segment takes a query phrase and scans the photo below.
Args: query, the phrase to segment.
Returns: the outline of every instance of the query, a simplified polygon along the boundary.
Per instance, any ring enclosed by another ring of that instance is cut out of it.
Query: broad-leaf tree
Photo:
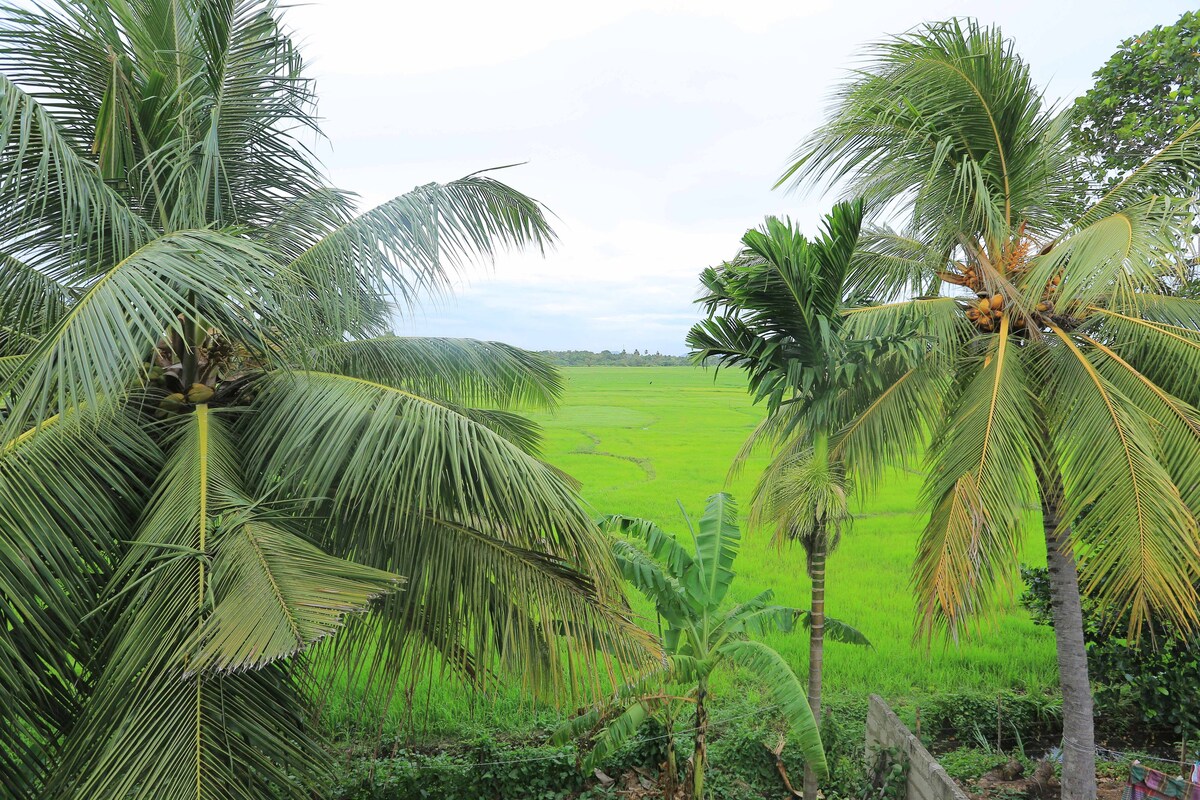
[[[0,9],[0,685],[0,779],[8,797],[215,798],[307,797],[328,759],[310,723],[311,682],[341,666],[373,675],[383,703],[397,680],[435,658],[477,683],[503,669],[535,686],[552,686],[569,658],[590,661],[598,632],[637,650],[608,549],[563,476],[536,458],[537,431],[514,411],[553,404],[562,386],[544,360],[498,343],[390,336],[390,322],[427,291],[445,288],[447,272],[505,248],[542,248],[553,239],[541,205],[487,174],[422,186],[361,214],[351,196],[330,186],[305,143],[319,134],[311,86],[276,5],[268,0],[64,1]],[[564,655],[560,632],[587,633]]]
[[[828,771],[817,724],[805,698],[804,687],[780,653],[754,639],[772,631],[788,632],[816,621],[808,611],[774,604],[772,591],[767,589],[745,602],[731,606],[724,601],[736,575],[733,568],[740,545],[736,506],[728,495],[721,493],[709,497],[703,514],[695,526],[685,516],[695,547],[689,548],[649,520],[616,516],[605,518],[604,527],[622,536],[613,540],[612,551],[625,579],[654,604],[658,617],[666,626],[663,635],[664,658],[661,666],[620,687],[607,701],[566,723],[555,732],[553,741],[561,743],[584,735],[593,741],[583,766],[590,770],[627,741],[652,714],[664,718],[668,732],[666,796],[673,797],[677,779],[672,729],[681,707],[694,707],[694,749],[692,757],[691,797],[702,800],[707,757],[709,677],[724,664],[743,668],[765,685],[778,710],[790,725],[807,763],[822,777]],[[830,622],[830,636],[840,641],[868,644],[859,632],[835,620]]]
[[[1194,627],[1198,608],[1194,579],[1200,571],[1200,544],[1194,512],[1200,505],[1200,386],[1193,378],[1200,361],[1200,303],[1166,295],[1163,289],[1183,277],[1178,248],[1189,202],[1161,195],[1169,174],[1199,168],[1194,123],[1109,188],[1087,186],[1088,167],[1070,144],[1073,113],[1050,108],[1009,39],[970,20],[927,25],[874,46],[867,61],[838,92],[829,120],[802,145],[784,179],[806,184],[834,181],[878,210],[880,223],[865,229],[855,267],[873,295],[894,302],[847,311],[849,335],[871,338],[908,331],[927,343],[927,357],[881,390],[867,387],[869,405],[830,440],[833,448],[882,466],[914,456],[932,432],[925,499],[931,514],[919,544],[913,579],[922,634],[959,631],[1012,579],[1032,508],[1040,508],[1051,578],[1064,719],[1063,797],[1078,800],[1096,795],[1092,708],[1080,607],[1080,590],[1128,611],[1133,635],[1152,617]],[[1081,208],[1080,197],[1098,198]]]
[[[1112,183],[1120,179],[1178,136],[1200,116],[1200,13],[1188,10],[1172,25],[1160,25],[1124,40],[1105,64],[1093,74],[1095,85],[1075,101],[1075,111],[1080,123],[1073,128],[1073,139],[1095,166],[1097,183]],[[1195,191],[1196,173],[1185,169],[1174,175],[1183,187]]]
[[[772,526],[778,542],[798,542],[805,551],[811,586],[811,616],[807,697],[814,717],[820,718],[824,649],[826,560],[849,517],[847,467],[842,451],[830,452],[829,438],[853,412],[845,391],[857,382],[879,380],[878,373],[904,361],[897,356],[904,343],[854,340],[843,335],[847,320],[844,310],[863,303],[851,266],[863,219],[863,203],[839,203],[825,220],[822,236],[809,240],[792,222],[770,217],[761,228],[747,231],[735,259],[701,273],[703,293],[699,300],[708,316],[690,329],[687,340],[697,361],[745,370],[754,400],[765,402],[769,415],[747,443],[747,450],[765,442],[776,445],[777,453],[757,484],[750,522]],[[806,767],[805,796],[817,795],[817,773]]]

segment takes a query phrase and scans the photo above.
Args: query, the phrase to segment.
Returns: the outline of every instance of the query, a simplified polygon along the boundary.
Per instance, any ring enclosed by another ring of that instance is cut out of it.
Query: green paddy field
[[[582,482],[582,495],[597,514],[618,513],[654,519],[669,532],[686,533],[678,503],[697,516],[708,494],[726,489],[746,507],[761,460],[729,484],[726,477],[733,457],[763,414],[748,399],[741,374],[686,367],[576,367],[563,369],[568,388],[561,408],[534,416],[545,429],[544,457]],[[874,644],[872,650],[833,643],[826,647],[826,696],[861,697],[874,692],[902,705],[942,691],[1041,691],[1057,684],[1052,632],[1034,625],[1013,597],[1002,597],[995,612],[970,639],[954,644],[939,642],[930,647],[913,641],[914,605],[907,581],[923,517],[918,510],[921,475],[899,470],[874,496],[861,503],[828,567],[827,612],[862,630]],[[525,728],[535,715],[519,692],[500,689],[482,702],[452,683],[435,681],[417,691],[417,717],[425,719],[426,730],[451,730],[475,724],[516,731]],[[800,549],[776,549],[767,532],[745,530],[732,603],[770,587],[783,604],[806,606],[808,582]],[[808,654],[805,635],[777,635],[772,642],[802,675]],[[754,697],[755,687],[742,685],[735,675],[718,679],[715,693]],[[1031,535],[1025,560],[1044,565],[1044,550]],[[652,608],[638,597],[634,607],[652,620]]]

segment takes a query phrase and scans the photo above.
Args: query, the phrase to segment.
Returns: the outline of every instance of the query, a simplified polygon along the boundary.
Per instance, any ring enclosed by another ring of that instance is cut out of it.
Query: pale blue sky
[[[697,272],[733,254],[741,234],[768,214],[789,214],[810,228],[834,197],[800,197],[770,190],[796,143],[821,122],[829,92],[855,61],[862,44],[931,20],[960,15],[998,24],[1012,37],[1050,98],[1070,98],[1082,93],[1121,39],[1158,24],[1172,22],[1193,4],[1166,0],[1080,2],[1007,0],[1003,2],[746,0],[613,0],[602,5],[557,0],[415,3],[380,0],[318,0],[287,12],[310,61],[331,146],[319,148],[336,184],[375,204],[424,182],[448,180],[488,166],[528,161],[502,178],[546,203],[558,216],[559,247],[545,256],[511,255],[467,272],[452,298],[429,302],[416,317],[398,323],[398,332],[497,339],[532,349],[630,349],[684,353],[683,334],[696,318]]]

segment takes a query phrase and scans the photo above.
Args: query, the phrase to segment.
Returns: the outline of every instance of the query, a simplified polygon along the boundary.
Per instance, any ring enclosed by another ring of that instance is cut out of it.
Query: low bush
[[[923,738],[935,742],[939,751],[959,747],[980,747],[986,750],[1035,754],[1058,744],[1061,739],[1061,698],[1037,694],[961,692],[942,694],[926,699],[920,707]]]
[[[1099,733],[1124,739],[1134,738],[1141,741],[1200,740],[1200,636],[1183,634],[1166,623],[1155,623],[1142,633],[1141,642],[1130,641],[1120,635],[1125,630],[1126,621],[1122,613],[1113,613],[1085,598],[1084,606],[1089,675],[1094,685]],[[1052,625],[1048,579],[1045,568],[1021,567],[1026,588],[1021,601],[1038,624]]]

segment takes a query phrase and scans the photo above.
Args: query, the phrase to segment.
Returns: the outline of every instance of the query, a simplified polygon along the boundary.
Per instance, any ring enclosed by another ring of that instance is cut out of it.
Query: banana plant
[[[807,702],[805,688],[782,655],[756,638],[772,631],[789,632],[809,624],[810,611],[774,604],[772,591],[768,589],[737,605],[724,603],[736,575],[733,568],[740,544],[736,504],[727,493],[710,495],[705,510],[696,525],[684,514],[693,542],[691,549],[649,520],[615,515],[603,518],[602,527],[613,536],[611,550],[624,579],[652,602],[665,628],[662,634],[663,660],[658,667],[619,687],[606,701],[563,723],[550,740],[559,745],[578,738],[590,739],[591,747],[581,764],[589,772],[633,736],[647,719],[659,715],[670,734],[677,717],[693,706],[695,735],[691,780],[693,799],[703,800],[709,726],[709,680],[714,670],[725,666],[742,667],[766,686],[774,703],[786,719],[807,763],[823,777],[828,771],[818,726]],[[869,646],[862,633],[836,620],[826,620],[826,633],[832,640]],[[673,797],[679,782],[673,736],[667,735],[666,797]]]

